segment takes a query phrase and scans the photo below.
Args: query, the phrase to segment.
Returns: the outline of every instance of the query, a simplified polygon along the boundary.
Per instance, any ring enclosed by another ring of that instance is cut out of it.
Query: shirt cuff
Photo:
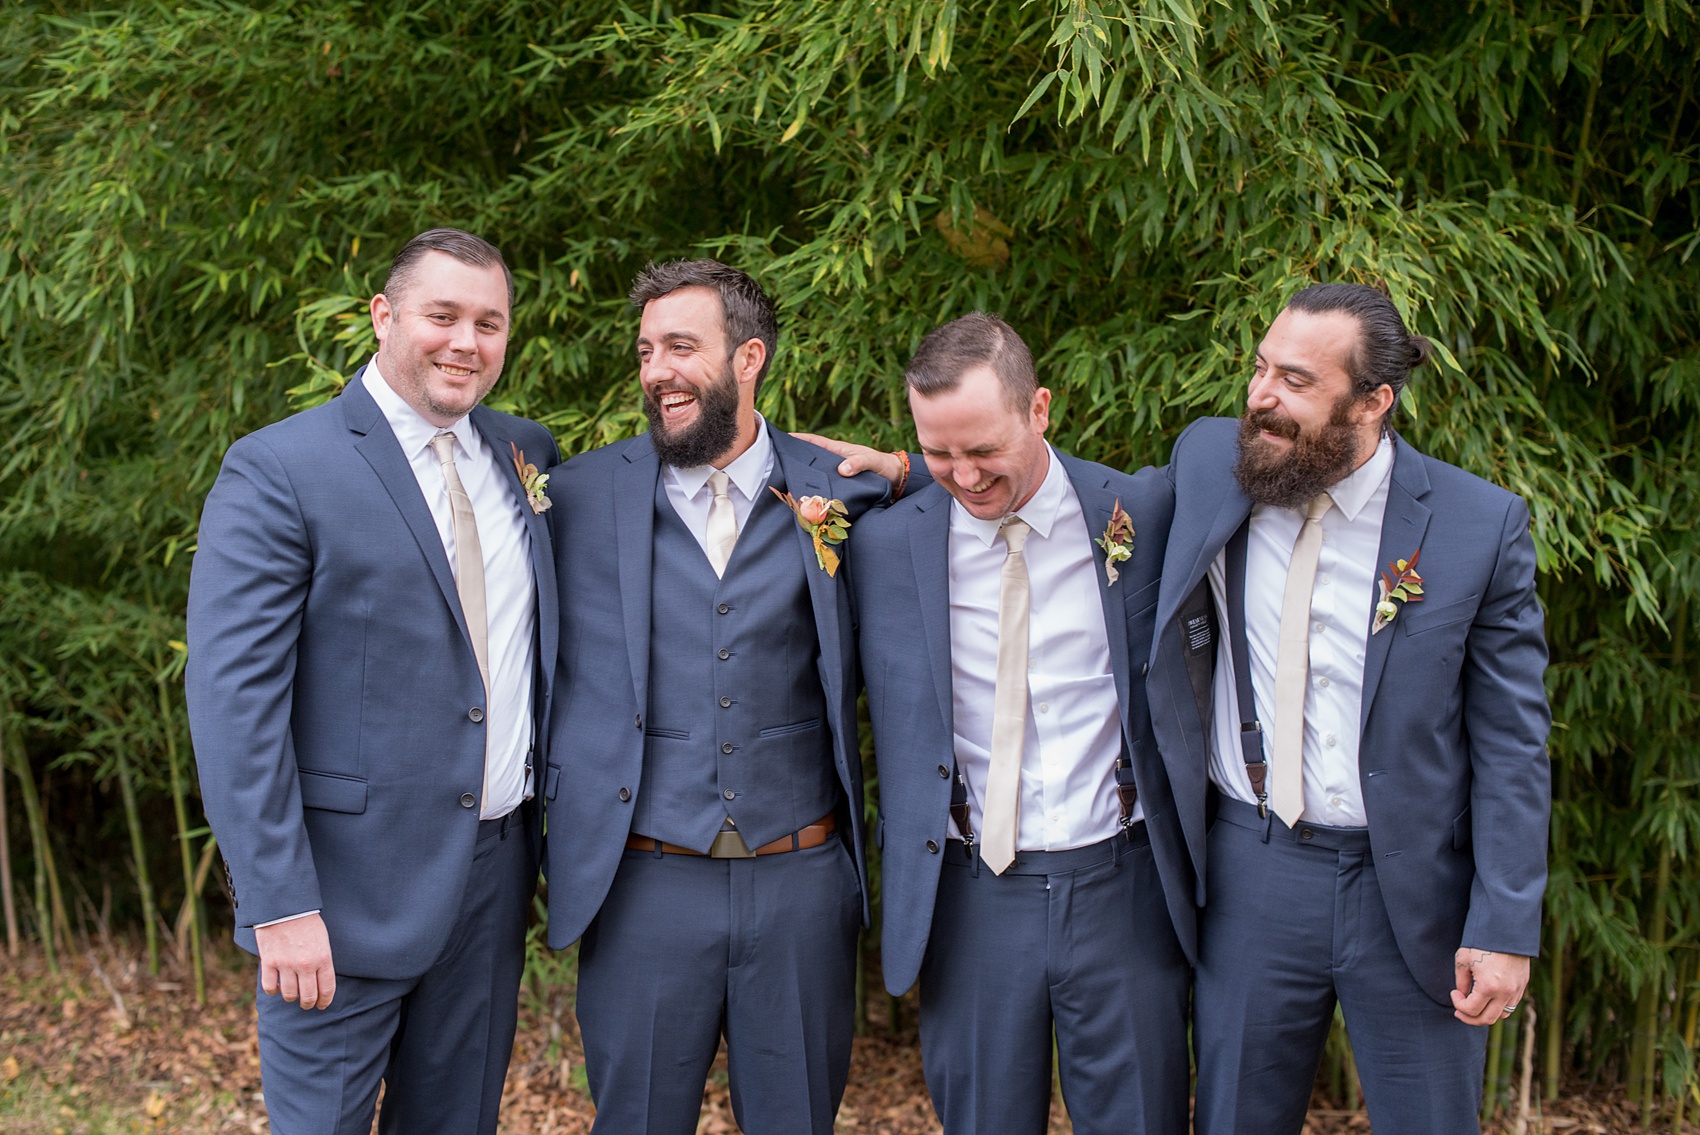
[[[264,928],[322,913],[317,909],[261,923],[255,924],[254,929]]]

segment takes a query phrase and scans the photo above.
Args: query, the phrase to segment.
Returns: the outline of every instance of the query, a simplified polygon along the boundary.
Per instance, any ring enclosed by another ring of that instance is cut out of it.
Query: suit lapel
[[[514,460],[517,441],[504,427],[508,420],[479,405],[471,413],[472,422],[479,433],[491,447],[511,493],[519,504],[527,531],[537,604],[539,660],[555,658],[558,633],[558,594],[555,581],[554,562],[545,518],[531,507]],[[552,681],[552,667],[543,665],[542,676],[545,692]],[[524,460],[534,463],[542,454],[526,454]]]
[[[947,735],[954,732],[952,669],[951,664],[949,569],[949,523],[952,497],[935,483],[915,498],[920,514],[911,534],[910,548],[919,599],[921,622],[942,722]]]
[[[1376,580],[1391,561],[1410,557],[1420,549],[1432,512],[1421,500],[1429,491],[1429,482],[1420,455],[1401,440],[1395,438],[1395,458],[1384,516],[1376,569]],[[1367,634],[1360,719],[1360,734],[1367,721],[1388,657],[1399,631],[1397,625],[1390,625],[1377,634]],[[1370,626],[1373,626],[1373,600]],[[1373,597],[1379,599],[1378,588]]]
[[[1125,605],[1122,597],[1129,593],[1126,584],[1117,594],[1108,580],[1106,552],[1096,541],[1096,536],[1108,529],[1118,498],[1108,490],[1106,478],[1083,463],[1058,454],[1074,488],[1082,510],[1094,558],[1097,587],[1101,602],[1107,641],[1124,736],[1131,736],[1128,719],[1131,676],[1129,672]]]
[[[793,517],[789,523],[802,559],[819,641],[828,706],[835,707],[842,704],[842,631],[838,614],[838,577],[829,575],[819,564],[810,534]],[[789,437],[766,425],[777,463],[788,491],[795,500],[808,496],[831,497],[830,482],[826,473],[814,467],[808,459],[793,449]],[[757,507],[783,507],[782,501],[758,501]],[[839,549],[842,558],[849,549],[841,545]]]
[[[372,468],[404,519],[429,567],[463,635],[470,641],[455,581],[439,532],[408,459],[379,407],[363,385],[363,368],[345,387],[338,400],[350,430],[361,435],[354,447]]]
[[[614,512],[623,620],[635,700],[640,713],[647,711],[647,701],[653,572],[653,539],[656,487],[660,466],[647,433],[631,441],[624,455],[626,463],[616,467],[614,478]]]

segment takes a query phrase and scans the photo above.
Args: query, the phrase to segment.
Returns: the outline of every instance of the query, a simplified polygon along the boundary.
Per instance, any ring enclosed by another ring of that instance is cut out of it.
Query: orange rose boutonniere
[[[846,538],[851,523],[842,500],[807,495],[799,499],[777,489],[770,490],[792,510],[800,526],[810,534],[819,565],[830,577],[834,576],[840,562],[840,556],[833,548]]]

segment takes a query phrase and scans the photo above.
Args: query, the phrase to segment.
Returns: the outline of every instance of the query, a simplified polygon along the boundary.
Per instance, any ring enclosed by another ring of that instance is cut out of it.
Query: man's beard
[[[1358,427],[1352,419],[1356,398],[1350,392],[1334,403],[1327,423],[1314,433],[1302,432],[1297,422],[1267,410],[1249,411],[1240,419],[1239,454],[1233,473],[1242,490],[1256,503],[1301,511],[1310,500],[1339,483],[1357,467],[1361,448]],[[1291,445],[1284,453],[1260,436],[1263,431],[1291,440]]]
[[[657,455],[664,464],[684,468],[708,465],[733,447],[739,433],[739,400],[737,383],[729,363],[721,377],[706,387],[692,390],[697,396],[699,413],[696,421],[688,426],[671,429],[663,419],[659,398],[668,389],[644,391],[644,407],[650,426],[650,436]]]

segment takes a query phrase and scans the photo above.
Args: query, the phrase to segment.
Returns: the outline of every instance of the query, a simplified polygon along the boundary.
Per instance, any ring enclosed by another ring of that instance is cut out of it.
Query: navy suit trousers
[[[523,825],[524,805],[507,819],[482,822],[457,923],[439,957],[422,976],[408,981],[338,975],[334,1000],[328,1010],[303,1010],[279,996],[258,992],[261,1074],[272,1131],[279,1135],[369,1135],[380,1082],[387,1084],[379,1131],[409,1135],[493,1135],[517,1023],[517,996],[524,963],[524,938],[538,867]]]
[[[929,941],[920,976],[920,1029],[926,1082],[946,1135],[1042,1135],[1048,1128],[1054,1039],[1064,1100],[1076,1135],[1180,1135],[1186,1128],[1189,1072],[1186,1038],[1189,968],[1169,918],[1152,852],[1141,825],[1131,841],[1124,834],[1081,849],[1021,854],[1002,875],[996,875],[958,840],[947,841]]]
[[[722,1035],[727,1042],[729,1087],[735,1118],[746,1135],[830,1135],[847,1080],[854,1020],[855,951],[862,907],[856,870],[841,840],[834,838],[815,848],[744,859],[721,859],[626,849],[607,898],[581,940],[577,1006],[598,1135],[692,1135],[697,1129],[704,1084]]]
[[[1195,988],[1195,1042],[1198,1050],[1197,1131],[1202,1135],[1298,1135],[1337,1002],[1343,1014],[1375,1135],[1467,1135],[1478,1130],[1487,1029],[1464,1024],[1419,988],[1394,939],[1365,829],[1338,829],[1304,823],[1291,830],[1277,818],[1259,819],[1252,805],[1223,798],[1208,837],[1209,891],[1200,929],[1200,959]]]

